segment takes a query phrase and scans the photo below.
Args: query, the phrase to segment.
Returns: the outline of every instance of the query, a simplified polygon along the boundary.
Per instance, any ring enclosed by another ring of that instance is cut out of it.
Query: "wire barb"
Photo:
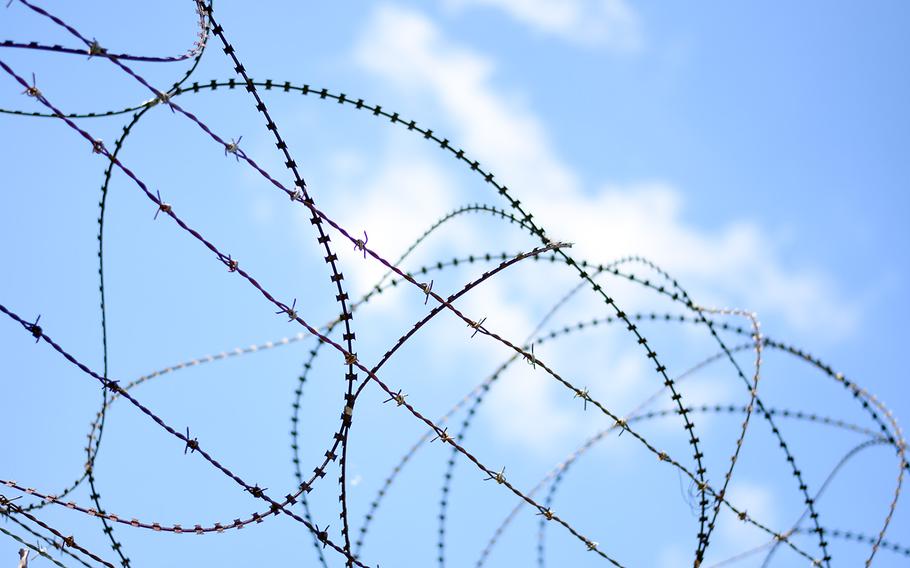
[[[365,230],[363,231],[364,239],[356,239],[354,243],[354,249],[358,250],[363,252],[363,258],[366,259],[366,251],[367,253],[366,245],[368,242],[368,236]]]
[[[160,191],[156,191],[157,197],[158,209],[154,215],[153,220],[157,219],[159,213],[163,212],[166,214],[172,213],[172,206],[162,200],[160,195]]]
[[[275,313],[277,314],[281,314],[283,313],[287,315],[289,319],[287,320],[290,322],[296,320],[298,317],[296,310],[295,312],[296,304],[296,297],[293,301],[291,306],[289,307],[286,306]]]
[[[469,319],[467,326],[474,329],[474,333],[471,336],[472,339],[482,328],[483,323],[488,319],[485,317],[478,322],[470,321]]]
[[[397,406],[401,406],[405,404],[405,398],[409,395],[401,393],[403,392],[399,389],[396,393],[392,394],[389,398],[383,401],[383,404],[394,401]]]
[[[546,243],[545,250],[557,250],[567,248],[572,248],[575,244],[570,242],[557,241],[553,241],[547,240]]]
[[[36,83],[36,78],[35,73],[32,73],[32,81],[31,85],[27,86],[25,90],[21,92],[29,97],[38,98],[42,95],[41,91],[37,88]]]
[[[35,339],[36,344],[43,335],[43,330],[38,324],[42,315],[39,314],[36,319],[33,323],[27,325],[26,327]]]
[[[187,427],[185,436],[186,440],[186,445],[184,451],[185,456],[189,450],[193,454],[199,448],[198,439],[196,438],[190,438],[190,432],[189,427]]]
[[[264,492],[269,488],[260,488],[258,484],[251,487],[246,488],[245,490],[250,493],[254,497],[259,498],[263,498]]]
[[[488,477],[485,478],[485,480],[493,480],[500,484],[505,483],[505,478],[504,474],[505,466],[499,472],[493,473],[488,472]],[[552,514],[550,514],[550,518],[552,518]]]
[[[230,142],[225,144],[225,148],[224,153],[226,157],[230,154],[234,155],[235,159],[239,161],[240,154],[240,150],[239,146],[241,139],[242,141],[243,136],[240,136],[239,138]]]
[[[323,529],[319,529],[318,525],[314,525],[315,530],[316,532],[316,536],[320,542],[322,542],[324,549],[329,541],[328,532],[330,525],[328,525]]]
[[[443,441],[441,442],[446,443],[451,443],[454,439],[447,433],[447,427],[437,431],[437,436],[432,439],[431,443],[437,440]]]
[[[584,410],[588,409],[587,408],[587,403],[591,400],[588,389],[587,387],[580,389],[576,389],[573,398],[582,398],[584,402]]]
[[[425,297],[424,305],[427,305],[427,303],[433,288],[434,281],[431,278],[431,280],[428,284],[423,282],[420,286],[424,293]]]
[[[536,371],[536,364],[537,360],[534,354],[534,343],[530,344],[529,352],[523,354],[523,356],[528,364],[530,364]]]

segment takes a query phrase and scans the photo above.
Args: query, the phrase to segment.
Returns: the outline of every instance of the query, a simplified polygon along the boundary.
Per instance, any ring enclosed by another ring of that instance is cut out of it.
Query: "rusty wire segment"
[[[910,558],[906,543],[886,539],[908,468],[905,441],[895,416],[877,398],[821,360],[764,334],[757,315],[747,310],[705,307],[696,302],[676,279],[649,260],[631,255],[603,265],[571,256],[572,244],[552,239],[509,189],[453,142],[398,114],[345,94],[284,81],[252,79],[210,2],[193,1],[199,31],[189,51],[176,57],[112,53],[97,33],[78,30],[31,0],[16,0],[17,5],[45,18],[83,45],[71,47],[34,41],[0,41],[0,47],[87,57],[141,84],[153,97],[123,109],[65,114],[56,103],[65,93],[45,92],[30,70],[15,69],[0,57],[0,68],[32,106],[20,109],[0,109],[3,114],[54,119],[87,142],[92,154],[105,160],[98,221],[98,264],[103,365],[96,370],[54,339],[52,327],[38,315],[42,306],[27,306],[15,298],[0,298],[0,310],[46,351],[53,351],[101,386],[101,406],[89,424],[84,467],[64,489],[35,488],[1,476],[0,514],[15,525],[0,531],[23,546],[26,564],[30,553],[59,565],[132,565],[116,531],[134,529],[173,534],[219,534],[270,521],[281,515],[301,525],[313,545],[313,556],[320,565],[389,566],[384,559],[365,556],[368,537],[400,475],[424,447],[449,445],[437,513],[436,564],[446,567],[450,535],[456,463],[467,462],[474,467],[463,475],[473,476],[513,497],[514,507],[480,548],[476,566],[492,563],[492,553],[512,522],[526,509],[537,516],[537,563],[547,564],[546,531],[555,524],[592,558],[625,567],[623,544],[563,513],[555,498],[572,465],[609,436],[620,436],[654,456],[653,468],[664,467],[688,481],[697,526],[690,555],[693,567],[731,565],[764,554],[764,566],[790,551],[783,563],[830,567],[838,564],[829,549],[829,537],[867,546],[866,566],[874,564],[880,549]],[[220,352],[165,367],[134,379],[109,376],[104,234],[108,193],[115,171],[125,175],[133,190],[151,201],[149,215],[161,223],[169,219],[186,239],[198,243],[223,266],[224,278],[238,278],[266,301],[262,307],[304,330],[279,340]],[[366,229],[345,227],[317,206],[318,191],[311,191],[261,91],[303,94],[395,125],[442,149],[486,183],[507,207],[479,203],[460,207],[434,222],[392,263],[371,246]],[[181,214],[179,200],[167,201],[168,188],[154,189],[119,156],[134,128],[152,109],[162,107],[198,128],[230,159],[266,181],[307,214],[333,291],[335,319],[318,326],[295,298],[282,298],[269,287],[268,274],[253,273]],[[271,490],[239,473],[242,464],[226,464],[195,435],[191,425],[173,425],[133,393],[137,386],[201,365],[228,360],[313,339],[293,394],[290,435],[295,487]],[[237,518],[183,525],[106,511],[94,475],[107,413],[116,401],[126,402],[179,442],[172,449],[202,459],[262,504],[259,510]],[[557,385],[581,416],[596,415],[604,426],[529,488],[512,479],[518,465],[490,462],[470,450],[471,427],[489,395],[519,363]],[[477,383],[435,420],[411,400],[384,367],[434,319],[459,318],[465,340],[492,342],[510,354],[493,373]],[[649,364],[654,393],[630,412],[620,412],[584,383],[598,377],[575,377],[558,371],[538,347],[581,331],[615,326],[632,338],[636,355]],[[381,405],[408,414],[423,432],[384,478],[358,527],[352,523],[349,441],[363,392],[382,389]],[[572,270],[579,281],[549,309],[527,338],[514,341],[499,331],[503,323],[456,306],[464,296],[523,264],[547,262]],[[851,530],[829,528],[818,502],[844,465],[870,446],[893,447],[897,459],[894,487],[882,519]],[[755,435],[759,418],[793,479],[787,489],[799,493],[800,517],[782,527],[750,513],[730,495],[742,453]],[[847,390],[873,426],[799,409],[798,401],[781,408],[762,399],[763,359],[768,350],[789,354]],[[287,186],[258,162],[221,126],[211,126],[176,102],[183,96],[242,87],[270,133],[292,184]],[[483,251],[407,270],[404,263],[436,231],[474,213],[515,227],[541,244],[513,253]],[[300,451],[304,443],[301,410],[307,380],[325,346],[343,370],[344,392],[335,403],[340,410],[330,441],[307,439],[307,445],[326,448],[310,474]],[[411,301],[425,311],[372,365],[358,358],[356,340],[373,330],[355,328],[354,313],[388,289],[409,287]],[[777,424],[781,421],[818,425],[860,436],[862,440],[813,486],[814,477]],[[707,336],[717,352],[682,373],[674,373],[641,327],[651,322],[682,324]],[[696,406],[684,400],[683,382],[710,365],[721,365],[746,388],[746,403]],[[41,518],[50,505],[97,518],[115,556],[90,550]],[[693,417],[713,414],[742,417],[726,467],[709,471],[704,438]],[[767,543],[724,559],[706,559],[722,514],[765,535]],[[352,298],[332,236],[356,253],[355,260],[381,265],[386,272],[362,298]],[[676,312],[633,313],[622,310],[623,299],[607,292],[620,282],[633,285],[673,305]],[[236,77],[189,83],[215,35]],[[169,88],[155,87],[126,62],[172,63],[190,61],[190,68]],[[543,331],[582,292],[593,293],[606,315]],[[109,148],[80,119],[131,114],[119,137]],[[665,447],[646,433],[648,422],[674,420],[688,447],[687,453]],[[431,275],[474,264],[490,265],[447,296]],[[338,503],[339,525],[317,518],[309,504],[313,493],[332,493]],[[93,506],[69,499],[85,483]],[[338,468],[337,484],[322,481],[332,468]],[[748,368],[735,355],[745,351],[753,354]],[[499,518],[500,511],[477,511],[478,518]],[[667,408],[648,409],[660,400]]]

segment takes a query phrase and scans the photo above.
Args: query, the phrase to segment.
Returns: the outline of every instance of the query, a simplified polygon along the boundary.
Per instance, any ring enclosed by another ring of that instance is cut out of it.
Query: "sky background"
[[[504,182],[554,239],[573,242],[572,255],[600,264],[628,255],[643,255],[671,273],[701,305],[754,309],[766,335],[809,351],[881,399],[900,420],[910,416],[903,347],[908,315],[910,186],[910,39],[905,32],[910,9],[905,2],[704,3],[696,7],[603,0],[445,0],[437,2],[215,4],[216,16],[252,78],[322,88],[384,106],[450,140]],[[180,361],[296,334],[300,331],[168,219],[153,220],[155,208],[128,178],[116,172],[108,195],[104,251],[110,375],[124,382]],[[97,264],[98,201],[106,162],[60,121],[0,114],[3,198],[0,302],[27,319],[41,314],[43,330],[94,370],[102,366]],[[436,220],[464,203],[508,206],[481,177],[405,128],[318,96],[269,92],[265,98],[320,208],[391,261]],[[334,319],[337,307],[308,216],[184,118],[157,107],[139,122],[120,155],[123,162],[197,228],[314,325]],[[134,395],[181,431],[186,425],[212,453],[242,476],[283,496],[294,486],[289,433],[291,402],[311,340],[170,375],[137,388]],[[610,436],[568,473],[552,507],[625,566],[691,566],[697,525],[683,479],[630,438]],[[54,494],[82,472],[85,434],[101,400],[97,384],[10,321],[0,325],[4,403],[1,475]],[[103,505],[122,517],[184,524],[228,522],[260,508],[255,500],[129,406],[118,402],[110,411],[96,469]],[[463,443],[485,463],[527,490],[586,439],[612,423],[542,373],[519,362],[493,387]],[[443,312],[379,374],[427,416],[439,417],[510,355]],[[285,518],[213,537],[162,535],[120,527],[114,531],[135,565],[317,565],[318,557],[303,527]],[[390,491],[367,536],[363,560],[372,566],[428,566],[436,562],[438,501],[449,452],[436,443],[420,451]],[[538,347],[535,354],[619,415],[627,413],[662,384],[629,333],[597,327]],[[190,1],[140,10],[126,2],[46,3],[40,4],[113,51],[161,55],[182,54],[192,43],[196,21]],[[134,105],[153,96],[112,64],[97,58],[3,48],[0,57],[66,112],[100,111]],[[349,453],[349,507],[355,532],[382,481],[425,428],[370,387],[358,404]],[[521,343],[577,278],[564,266],[525,261],[469,293],[458,306],[502,335]],[[766,423],[755,416],[729,492],[730,499],[778,530],[789,528],[802,512],[800,495]],[[874,446],[846,465],[818,504],[826,527],[876,534],[884,520],[898,470],[893,450]],[[462,459],[456,466],[446,543],[448,566],[471,565],[516,501]],[[811,412],[874,428],[847,391],[804,363],[769,349],[758,390],[768,406]],[[244,151],[288,186],[292,182],[247,93],[223,89],[175,98],[226,139],[241,137]],[[454,257],[530,250],[540,242],[489,215],[469,214],[446,224],[401,265],[410,270]],[[302,464],[314,464],[328,444],[343,401],[341,355],[325,351],[308,379],[301,409]],[[354,317],[359,359],[372,363],[426,311],[420,291],[401,285],[364,306]],[[841,457],[865,438],[854,432],[792,420],[780,424],[811,489],[817,490]],[[674,377],[715,352],[703,327],[656,323],[641,326]],[[747,393],[730,365],[716,364],[686,380],[681,389],[686,404],[747,404]],[[713,483],[721,479],[736,442],[741,416],[695,415]],[[79,46],[65,32],[16,2],[0,11],[0,38]],[[524,509],[487,561],[495,567],[536,563],[538,517]],[[766,542],[765,535],[722,513],[706,565]],[[111,561],[115,558],[95,521],[57,507],[42,510],[43,518]],[[352,298],[368,291],[384,270],[332,234]],[[601,282],[624,310],[681,313],[680,305],[606,275]],[[601,564],[564,530],[550,526],[545,540],[549,566]],[[642,424],[641,433],[688,466],[692,460],[677,416]],[[315,518],[340,543],[335,469],[312,492]],[[545,331],[612,313],[589,290],[571,301],[544,327]],[[192,79],[203,83],[235,76],[214,37]],[[453,293],[488,267],[464,264],[433,275],[435,291]],[[189,66],[185,63],[129,64],[158,87],[170,86]],[[40,110],[14,80],[0,77],[0,108]],[[110,148],[130,114],[79,122]],[[858,566],[869,547],[832,540],[833,566]],[[887,539],[910,545],[910,516],[901,502]],[[808,565],[791,551],[779,550],[772,566]],[[883,549],[875,565],[902,566],[907,558]],[[5,539],[0,551],[11,563],[20,544]],[[82,486],[72,499],[88,506],[90,492]],[[813,541],[804,535],[793,541],[816,555]],[[738,565],[761,566],[761,553]],[[751,354],[736,359],[751,373]],[[652,408],[672,408],[666,394]],[[639,264],[633,273],[657,279]]]

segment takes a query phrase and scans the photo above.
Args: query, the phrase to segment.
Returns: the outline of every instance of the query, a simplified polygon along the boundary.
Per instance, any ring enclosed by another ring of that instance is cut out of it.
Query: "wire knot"
[[[261,488],[257,485],[246,489],[251,495],[257,498],[261,498],[263,496],[264,492],[268,488]]]
[[[449,443],[453,441],[453,439],[447,432],[447,428],[445,428],[440,431],[436,437],[431,440],[432,443],[438,439],[445,443]]]
[[[627,421],[621,418],[620,418],[616,420],[615,427],[620,428],[620,432],[617,436],[621,436],[625,431],[627,427]]]
[[[36,338],[36,343],[39,341],[43,334],[43,329],[37,324],[40,320],[41,315],[38,315],[34,323],[30,324],[26,326],[32,335],[32,336]]]
[[[469,321],[467,326],[475,330],[471,337],[473,338],[481,329],[481,327],[487,318],[485,317],[478,322]]]
[[[587,387],[586,387],[582,389],[576,389],[575,394],[573,398],[582,398],[584,402],[584,411],[587,407],[587,402],[591,399]]]
[[[523,353],[523,355],[528,364],[532,365],[532,368],[536,369],[536,358],[534,354],[534,343],[531,343],[529,353]]]
[[[190,432],[187,426],[186,433],[186,446],[184,452],[185,455],[188,450],[192,453],[199,449],[198,438],[190,438]]]
[[[394,401],[397,406],[401,406],[405,404],[405,399],[408,395],[402,393],[400,389],[397,393],[391,395],[390,398],[386,399],[383,403],[384,404],[388,402]]]
[[[485,480],[493,480],[500,484],[505,483],[505,478],[504,473],[505,467],[503,467],[500,472],[493,474],[491,472]],[[552,518],[552,513],[550,513],[550,518]]]
[[[22,93],[30,97],[37,98],[41,96],[41,91],[37,88],[36,83],[36,78],[34,73],[32,73],[32,84],[25,89]]]
[[[357,250],[362,251],[364,259],[366,258],[366,245],[368,242],[368,235],[364,229],[364,239],[356,239],[354,243],[354,249]]]
[[[320,530],[318,526],[314,525],[316,529],[316,535],[319,540],[323,543],[323,547],[324,549],[328,542],[328,530],[331,525],[327,525],[324,529]]]
[[[102,47],[96,39],[93,39],[89,46],[88,50],[89,58],[96,55],[101,55],[106,53],[106,49]]]
[[[155,98],[151,102],[152,106],[161,103],[169,105],[172,112],[176,112],[174,108],[170,101],[172,95],[168,93],[164,92],[159,92]]]
[[[157,194],[158,209],[155,214],[153,220],[157,219],[159,213],[163,212],[167,214],[171,213],[172,207],[170,204],[166,203],[162,200],[160,194],[160,190]]]
[[[279,314],[286,313],[289,318],[288,322],[293,321],[297,318],[297,314],[295,310],[296,304],[296,298],[292,301],[292,305],[274,313]]]
[[[242,136],[236,140],[232,140],[231,143],[225,143],[225,156],[232,153],[235,157],[235,159],[239,161],[239,144],[242,139]]]
[[[427,303],[433,288],[434,280],[431,280],[430,284],[424,283],[420,285],[421,288],[425,294],[425,300],[424,304],[426,305]]]

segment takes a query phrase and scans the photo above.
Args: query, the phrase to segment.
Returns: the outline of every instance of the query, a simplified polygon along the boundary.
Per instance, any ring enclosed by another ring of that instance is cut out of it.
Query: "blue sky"
[[[899,419],[910,415],[901,346],[907,320],[910,97],[906,4],[899,2],[660,6],[621,1],[446,0],[356,5],[216,5],[216,15],[253,78],[311,85],[384,106],[452,141],[506,183],[554,238],[575,243],[572,254],[595,263],[641,254],[671,272],[702,306],[734,307],[757,311],[765,334],[813,353],[881,399]],[[111,376],[126,381],[178,362],[300,332],[167,219],[152,220],[155,208],[124,175],[113,175],[105,221],[105,274]],[[0,115],[4,135],[3,273],[0,302],[27,318],[40,314],[47,333],[95,370],[102,363],[97,273],[97,205],[105,162],[59,121]],[[296,92],[264,94],[319,207],[354,234],[368,231],[370,247],[392,261],[439,216],[465,203],[507,204],[480,178],[416,135],[366,113]],[[193,225],[214,241],[315,326],[331,321],[337,308],[307,215],[180,116],[156,107],[137,125],[120,158]],[[310,341],[171,374],[137,388],[135,396],[180,428],[186,427],[241,475],[283,495],[295,485],[288,439],[290,404]],[[681,478],[629,439],[612,437],[579,461],[560,489],[554,508],[624,565],[690,566],[697,530]],[[80,473],[86,429],[100,402],[99,387],[11,322],[1,326],[6,377],[2,476],[54,493]],[[120,515],[187,525],[229,521],[257,509],[257,502],[133,409],[119,402],[111,409],[96,469],[105,508]],[[527,490],[607,421],[536,369],[518,363],[493,387],[464,444]],[[428,416],[438,417],[510,355],[499,344],[470,334],[451,314],[442,314],[385,368],[382,376]],[[115,532],[135,564],[314,565],[318,559],[302,526],[283,518],[214,537],[162,535],[120,527]],[[393,488],[370,530],[363,561],[387,567],[435,563],[438,503],[448,453],[436,443],[421,451]],[[600,327],[537,347],[537,355],[619,414],[626,414],[661,384],[626,332]],[[111,50],[143,54],[177,54],[191,46],[195,19],[190,3],[171,3],[146,13],[117,2],[41,4]],[[24,77],[34,72],[44,96],[68,112],[122,108],[152,98],[144,88],[103,59],[4,49],[0,57]],[[527,261],[469,293],[458,306],[518,343],[576,279],[564,267]],[[352,432],[348,494],[355,531],[383,478],[425,429],[368,387]],[[801,513],[799,495],[765,423],[755,416],[728,495],[771,526],[787,529]],[[846,466],[819,503],[825,526],[874,534],[883,523],[897,471],[893,451],[874,447]],[[450,566],[472,563],[514,502],[462,459],[457,465],[446,544]],[[808,366],[768,350],[759,391],[770,406],[836,417],[866,427],[875,426],[847,392]],[[291,182],[248,94],[223,89],[178,98],[225,139],[243,136],[242,149],[287,185]],[[528,250],[539,243],[513,227],[473,213],[443,227],[402,264],[409,269],[458,256]],[[419,291],[399,286],[366,305],[355,318],[361,359],[374,362],[425,311]],[[307,383],[302,418],[304,464],[322,456],[342,401],[341,356],[325,352]],[[781,425],[814,488],[862,436],[811,423]],[[703,329],[668,324],[641,325],[675,375],[714,352]],[[682,389],[685,404],[748,404],[748,396],[729,366],[716,365],[689,379]],[[51,23],[17,3],[0,11],[0,38],[78,45]],[[696,415],[714,481],[721,478],[738,433],[741,416]],[[535,563],[538,518],[525,509],[489,558],[489,566]],[[59,508],[42,509],[43,518],[109,560],[115,558],[95,522]],[[765,535],[721,515],[707,565],[765,542]],[[385,271],[333,235],[352,297],[364,294]],[[635,285],[604,277],[603,284],[628,313],[680,309]],[[598,564],[579,542],[553,526],[546,535],[549,564]],[[641,432],[686,463],[689,451],[678,418],[643,424]],[[313,492],[315,518],[339,540],[336,470]],[[571,301],[544,329],[607,315],[610,311],[590,293]],[[200,84],[234,75],[213,38],[194,77]],[[435,290],[451,294],[486,268],[465,264],[434,276]],[[131,65],[158,87],[170,85],[188,66],[184,63]],[[0,80],[0,108],[38,110],[15,82]],[[80,121],[92,134],[110,144],[129,117]],[[837,541],[832,565],[857,565],[869,547]],[[887,536],[906,546],[909,520],[901,502]],[[774,565],[803,565],[805,559],[781,549]],[[884,550],[875,565],[896,566],[906,558]],[[20,544],[7,540],[0,551],[12,558]],[[87,504],[89,491],[81,487],[72,499]],[[793,540],[816,554],[805,536]],[[739,565],[762,565],[758,554]],[[666,395],[653,408],[670,408]]]

